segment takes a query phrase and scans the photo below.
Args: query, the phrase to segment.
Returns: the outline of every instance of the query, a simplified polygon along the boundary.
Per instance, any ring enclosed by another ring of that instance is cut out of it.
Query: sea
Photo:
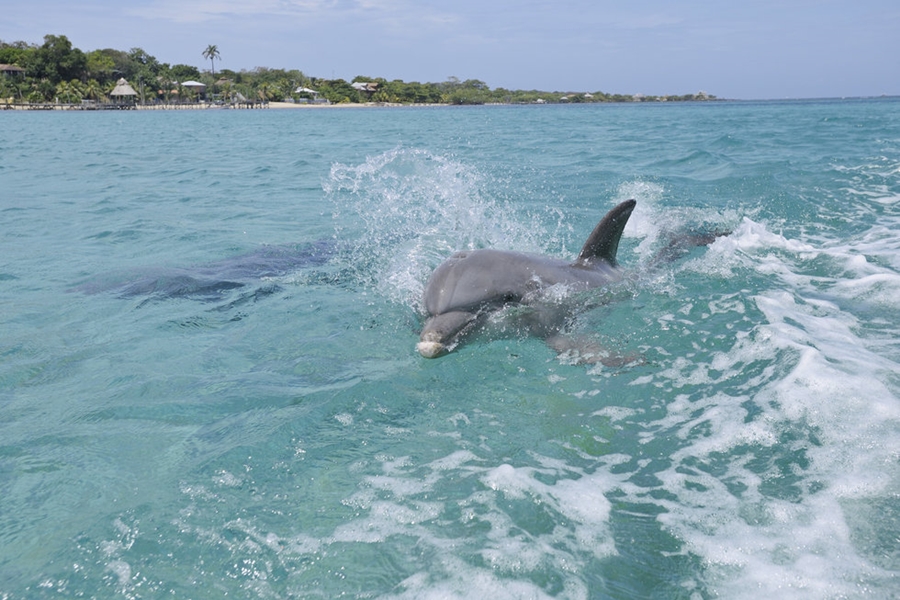
[[[146,598],[839,599],[900,597],[900,98],[793,101],[454,107],[384,107],[277,110],[0,112],[0,598]],[[445,356],[426,360],[414,350],[424,318],[422,292],[432,270],[456,250],[491,247],[574,259],[594,225],[617,202],[638,201],[617,252],[624,279],[585,298],[560,289],[557,302],[574,304],[564,333],[631,358],[609,367],[560,355],[513,323],[476,335]],[[707,245],[667,254],[667,240],[700,232],[720,235]]]

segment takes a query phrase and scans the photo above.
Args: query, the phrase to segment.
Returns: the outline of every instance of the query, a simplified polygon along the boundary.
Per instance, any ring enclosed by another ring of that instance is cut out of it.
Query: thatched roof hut
[[[113,97],[121,98],[130,96],[135,97],[139,95],[137,93],[124,78],[120,78],[114,88],[109,95]]]

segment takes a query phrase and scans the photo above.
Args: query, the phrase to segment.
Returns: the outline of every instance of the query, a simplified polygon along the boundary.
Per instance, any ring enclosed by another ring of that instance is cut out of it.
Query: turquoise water
[[[0,599],[10,598],[890,598],[900,591],[900,101],[889,100],[649,105],[96,113],[0,113]],[[446,357],[428,361],[415,354],[424,282],[440,260],[459,248],[495,247],[572,257],[605,210],[631,196],[639,201],[618,254],[630,276],[598,299],[572,326],[580,334],[644,361],[624,368],[568,364],[536,338],[496,334],[477,338]],[[734,231],[673,263],[650,269],[651,258],[670,232],[696,228]]]

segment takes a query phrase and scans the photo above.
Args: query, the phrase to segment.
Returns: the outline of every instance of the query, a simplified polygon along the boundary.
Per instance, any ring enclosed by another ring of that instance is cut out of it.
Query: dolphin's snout
[[[420,355],[426,358],[435,358],[447,352],[448,348],[442,341],[441,333],[431,330],[425,330],[421,335],[420,342],[415,346]]]
[[[435,358],[446,352],[446,347],[445,345],[435,341],[421,341],[415,346],[420,355],[426,358]]]

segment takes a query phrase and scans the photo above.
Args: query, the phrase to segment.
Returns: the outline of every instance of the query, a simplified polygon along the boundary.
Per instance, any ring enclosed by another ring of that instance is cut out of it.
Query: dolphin
[[[286,275],[305,268],[325,265],[336,253],[336,244],[330,240],[322,240],[300,245],[264,246],[252,252],[189,268],[173,267],[152,267],[129,272],[107,274],[90,279],[73,289],[88,294],[95,294],[114,290],[119,297],[126,298],[145,296],[150,299],[187,298],[210,302],[219,300],[233,290],[255,285],[267,279]],[[276,285],[266,285],[250,295],[255,298],[279,289]]]
[[[551,286],[560,286],[568,294],[601,287],[622,280],[623,274],[615,260],[622,232],[636,204],[633,198],[612,208],[595,227],[574,262],[545,256],[490,249],[457,252],[437,267],[428,280],[424,292],[424,305],[427,315],[416,349],[425,358],[435,358],[450,351],[489,314],[513,305],[537,306],[529,329],[545,338],[550,345],[561,352],[574,348],[558,334],[564,323],[558,318],[545,319],[546,311],[539,306]]]

